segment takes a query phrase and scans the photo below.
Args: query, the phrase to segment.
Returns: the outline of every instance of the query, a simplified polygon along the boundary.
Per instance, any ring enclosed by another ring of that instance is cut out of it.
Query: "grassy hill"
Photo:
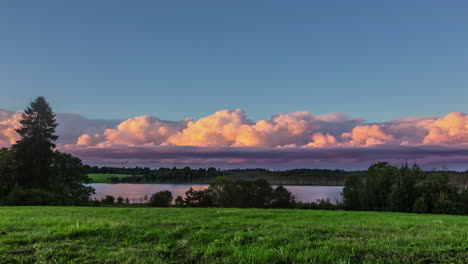
[[[336,211],[195,208],[131,208],[55,207],[1,207],[0,212],[0,263],[361,263],[468,263],[468,216],[424,215],[393,213]]]

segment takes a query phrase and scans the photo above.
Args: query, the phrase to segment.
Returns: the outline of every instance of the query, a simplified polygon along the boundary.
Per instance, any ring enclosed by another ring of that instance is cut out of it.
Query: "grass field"
[[[119,179],[125,177],[129,176],[130,175],[122,174],[88,174],[88,177],[92,179],[92,183],[110,183],[112,182],[108,179],[111,177],[118,177]]]
[[[292,210],[171,208],[37,207],[0,207],[0,263],[468,263],[468,216],[422,215],[395,213],[334,211]]]

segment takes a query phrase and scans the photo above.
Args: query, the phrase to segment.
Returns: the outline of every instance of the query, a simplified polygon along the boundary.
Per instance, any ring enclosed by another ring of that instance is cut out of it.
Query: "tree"
[[[152,195],[149,200],[147,204],[152,207],[169,207],[173,199],[173,196],[171,192],[167,190],[163,190]]]
[[[410,169],[406,163],[405,165],[398,169],[396,173],[389,197],[390,208],[392,211],[405,212],[411,212],[416,200],[416,195],[415,184],[419,181],[424,177],[422,171],[416,164]]]
[[[27,188],[48,188],[50,181],[50,168],[52,161],[55,146],[54,142],[59,138],[54,134],[57,126],[55,116],[50,106],[44,97],[37,97],[25,110],[20,121],[21,127],[15,130],[22,137],[17,143],[12,146],[14,152],[17,165],[17,181],[18,185]]]
[[[370,166],[367,172],[362,176],[353,176],[347,178],[343,192],[344,205],[346,209],[357,210],[373,210],[424,213],[465,214],[467,210],[468,191],[464,191],[456,186],[450,183],[449,177],[446,171],[438,172],[424,173],[419,166],[415,165],[411,168],[406,164],[399,168],[392,166],[385,162],[379,162]]]
[[[183,207],[185,206],[185,202],[182,196],[180,195],[178,195],[175,200],[175,205],[178,207]]]
[[[362,201],[364,205],[365,210],[375,210],[384,211],[389,208],[389,197],[391,190],[395,173],[397,169],[396,167],[392,166],[387,162],[378,162],[371,165],[367,171],[364,180],[364,191]]]
[[[222,177],[217,177],[214,181],[210,183],[208,190],[212,198],[214,205],[218,207],[241,207],[241,199],[239,196],[245,195],[242,190],[241,186],[238,182],[234,182],[231,178],[220,176]]]
[[[363,184],[362,176],[358,175],[351,175],[346,179],[342,194],[343,196],[343,202],[346,209],[353,210],[360,210],[362,207],[362,201],[361,203],[362,198]]]
[[[294,208],[295,204],[295,199],[294,195],[281,185],[278,185],[273,191],[272,197],[271,208]]]
[[[63,201],[67,204],[72,204],[76,205],[88,203],[91,195],[96,192],[91,186],[83,185],[91,182],[91,180],[86,173],[86,169],[83,165],[80,159],[71,155],[57,151],[55,151],[52,156],[52,162],[50,166],[50,175],[49,186],[48,188],[62,197]]]
[[[187,192],[186,190],[184,204],[185,206],[194,207],[209,207],[214,206],[212,197],[210,192],[209,189],[207,189],[196,191],[191,186]],[[180,204],[180,200],[179,198],[179,202]]]
[[[461,197],[458,188],[450,183],[448,175],[446,172],[434,172],[428,176],[422,181],[418,183],[415,187],[418,198],[415,204],[414,212],[421,213],[451,214],[458,213],[457,206],[457,202]],[[420,210],[420,208],[425,208],[426,210]]]

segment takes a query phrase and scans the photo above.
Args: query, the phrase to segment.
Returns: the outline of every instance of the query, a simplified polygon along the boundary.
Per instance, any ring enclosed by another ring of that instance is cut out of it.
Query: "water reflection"
[[[180,195],[184,197],[187,190],[191,187],[195,190],[201,190],[207,188],[209,185],[199,184],[115,184],[95,183],[97,184],[89,184],[96,189],[96,194],[92,197],[99,199],[107,195],[111,195],[116,197],[121,196],[130,200],[130,202],[135,203],[143,202],[143,196],[149,196],[159,191],[168,190],[172,192],[174,198]],[[342,197],[341,194],[343,187],[341,186],[284,186],[295,195],[297,201],[310,202],[320,199],[330,199],[332,202],[337,201],[341,201]]]

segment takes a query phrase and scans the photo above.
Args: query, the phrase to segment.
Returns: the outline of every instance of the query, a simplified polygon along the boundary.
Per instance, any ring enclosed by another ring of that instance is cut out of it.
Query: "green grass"
[[[26,207],[0,207],[0,263],[468,263],[468,216],[424,215],[393,213],[335,211],[192,208],[160,208]]]
[[[111,177],[118,177],[119,179],[125,177],[129,176],[130,175],[122,174],[88,174],[88,177],[92,179],[92,183],[111,183],[110,178]]]

